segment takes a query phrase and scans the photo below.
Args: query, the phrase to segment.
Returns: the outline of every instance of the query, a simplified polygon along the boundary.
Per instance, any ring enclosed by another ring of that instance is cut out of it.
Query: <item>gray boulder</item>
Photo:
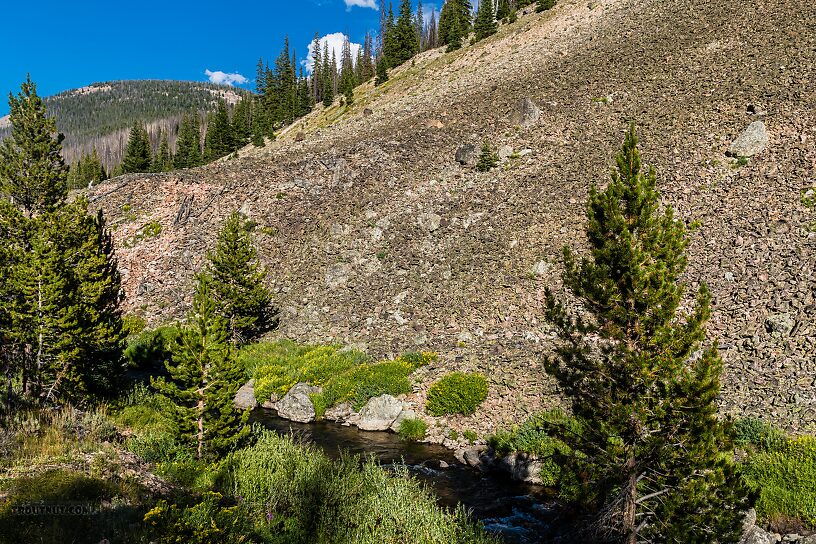
[[[514,480],[537,484],[543,484],[540,474],[543,465],[541,461],[534,457],[521,453],[512,453],[498,460],[498,467],[509,473]]]
[[[524,128],[528,128],[536,124],[540,117],[540,110],[532,101],[528,96],[520,100],[512,117],[512,123],[520,126]]]
[[[399,432],[399,427],[403,420],[408,419],[416,419],[416,413],[412,410],[404,408],[398,415],[390,427],[391,430],[395,432]]]
[[[746,532],[740,542],[740,544],[775,544],[778,540],[769,533],[759,527],[754,526]]]
[[[249,380],[246,384],[240,387],[236,394],[234,401],[235,407],[240,410],[254,410],[258,405],[254,392],[254,380]]]
[[[361,430],[372,431],[384,431],[389,429],[403,410],[403,403],[391,395],[386,394],[381,396],[370,399],[366,404],[359,412],[359,418],[355,423]]]
[[[324,414],[324,419],[331,421],[345,421],[354,414],[353,406],[349,403],[345,402],[327,409]]]
[[[322,388],[309,385],[305,383],[298,383],[290,389],[290,390],[281,400],[276,403],[276,408],[280,417],[293,421],[303,423],[307,423],[313,421],[316,415],[314,406],[309,396],[311,394],[322,393]]]
[[[754,121],[732,142],[728,150],[727,154],[734,157],[751,157],[760,153],[765,149],[769,142],[767,131],[765,125],[762,121]]]
[[[459,163],[465,166],[475,166],[478,159],[478,150],[476,145],[472,143],[464,143],[456,150],[455,160]]]

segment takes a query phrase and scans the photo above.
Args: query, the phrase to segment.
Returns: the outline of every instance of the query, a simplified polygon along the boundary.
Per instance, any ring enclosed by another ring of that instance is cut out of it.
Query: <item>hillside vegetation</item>
[[[239,89],[209,83],[154,80],[99,82],[82,88],[66,91],[45,99],[48,114],[57,120],[57,129],[66,136],[62,149],[67,162],[72,163],[84,154],[89,154],[96,149],[104,166],[109,170],[121,161],[127,142],[129,128],[136,122],[146,125],[154,140],[155,148],[159,143],[159,129],[171,133],[171,145],[175,142],[176,128],[184,114],[194,110],[204,113],[216,111],[219,98],[233,104],[246,92]],[[0,140],[8,134],[9,128],[0,122]]]

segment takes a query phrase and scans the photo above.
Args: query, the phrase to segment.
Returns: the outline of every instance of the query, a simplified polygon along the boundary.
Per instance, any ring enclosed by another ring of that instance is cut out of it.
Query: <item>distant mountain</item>
[[[83,153],[90,153],[95,147],[107,170],[120,163],[127,141],[129,128],[136,121],[146,125],[154,147],[158,147],[160,130],[169,131],[172,147],[175,143],[178,122],[183,114],[194,109],[203,114],[214,111],[220,98],[225,99],[229,105],[238,102],[248,91],[209,83],[153,80],[99,82],[79,89],[66,91],[45,99],[48,115],[56,117],[58,130],[66,136],[64,143],[64,155],[68,163],[74,162]],[[0,118],[0,140],[10,132],[8,117]]]

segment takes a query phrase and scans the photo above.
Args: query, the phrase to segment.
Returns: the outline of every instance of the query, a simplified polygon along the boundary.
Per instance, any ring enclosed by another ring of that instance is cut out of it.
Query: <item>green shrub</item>
[[[750,488],[758,494],[756,505],[757,514],[762,520],[769,521],[782,518],[801,520],[812,528],[816,526],[816,437],[806,436],[793,439],[776,440],[771,448],[751,454],[742,466],[743,477]]]
[[[551,410],[531,417],[521,425],[505,430],[499,431],[488,439],[488,443],[499,456],[505,456],[512,453],[523,453],[535,456],[543,463],[540,475],[544,484],[551,487],[563,485],[565,476],[560,459],[572,454],[572,449],[559,440],[551,436],[549,430],[555,426],[567,428],[571,432],[579,435],[583,432],[580,422],[558,410]]]
[[[124,356],[130,367],[139,370],[163,370],[165,362],[171,357],[169,346],[180,334],[180,329],[176,326],[167,326],[152,330],[145,330],[129,342],[124,352]]]
[[[410,441],[417,441],[423,439],[427,432],[427,425],[423,420],[415,418],[402,419],[399,426],[398,433],[403,440]]]
[[[126,448],[146,461],[152,463],[170,462],[178,456],[181,447],[170,432],[151,430],[145,433],[129,437],[126,442]]]
[[[144,521],[160,535],[162,542],[192,544],[241,544],[249,541],[253,532],[253,528],[245,507],[229,503],[220,493],[206,492],[199,503],[188,506],[179,506],[162,500],[144,516]]]
[[[469,443],[473,444],[478,438],[478,436],[476,432],[471,430],[466,430],[463,432],[463,436]]]
[[[734,439],[736,444],[742,446],[752,446],[759,449],[766,450],[771,450],[779,446],[783,445],[787,438],[782,431],[763,421],[757,418],[745,418],[737,421],[734,426]]]
[[[385,394],[397,395],[410,393],[413,386],[408,376],[420,366],[430,363],[437,356],[429,353],[408,353],[392,361],[371,362],[366,354],[358,351],[342,349],[338,346],[301,346],[289,341],[255,344],[242,349],[238,356],[247,372],[255,381],[255,394],[259,402],[264,402],[274,395],[279,398],[286,394],[295,384],[303,382],[322,387],[323,393],[312,395],[317,417],[321,417],[327,408],[342,402],[351,402],[357,410],[373,397]]]
[[[371,459],[363,464],[357,456],[347,456],[333,462],[314,446],[298,444],[291,438],[264,431],[259,436],[255,445],[232,454],[229,459],[228,485],[245,503],[262,508],[269,525],[268,529],[278,535],[279,542],[311,544],[347,543],[364,544],[400,544],[408,542],[421,542],[425,544],[472,543],[495,542],[469,520],[462,509],[450,512],[437,506],[435,498],[407,474],[404,468],[392,476]]]
[[[438,416],[457,414],[472,415],[487,397],[488,391],[487,379],[481,374],[470,374],[455,372],[444,377],[430,387],[428,394],[426,408],[431,415]]]
[[[125,315],[122,319],[123,330],[128,337],[137,335],[145,330],[147,325],[146,321],[141,316],[135,315]]]

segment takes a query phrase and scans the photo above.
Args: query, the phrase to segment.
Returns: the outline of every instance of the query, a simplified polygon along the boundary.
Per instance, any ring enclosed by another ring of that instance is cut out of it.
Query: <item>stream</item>
[[[281,434],[296,433],[302,440],[318,445],[329,457],[338,458],[341,451],[363,455],[374,454],[384,466],[403,462],[412,475],[425,484],[434,492],[441,506],[454,507],[460,504],[467,508],[473,517],[481,521],[487,531],[502,537],[505,542],[512,544],[536,544],[554,541],[565,528],[559,517],[556,504],[542,487],[511,480],[509,475],[494,471],[484,473],[458,462],[450,450],[440,445],[404,442],[396,434],[387,432],[368,432],[326,421],[302,424],[280,418],[271,410],[257,410],[253,415],[253,420]],[[447,468],[440,468],[440,460],[448,464]]]

